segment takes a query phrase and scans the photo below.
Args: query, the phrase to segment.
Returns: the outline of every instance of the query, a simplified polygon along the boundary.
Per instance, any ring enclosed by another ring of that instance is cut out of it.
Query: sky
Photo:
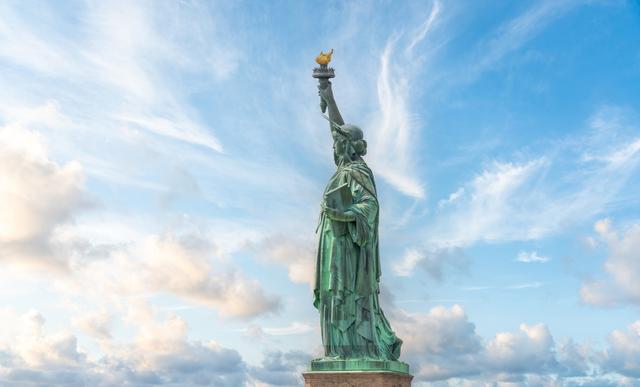
[[[369,147],[365,159],[376,176],[380,205],[381,305],[403,344],[401,359],[410,365],[415,386],[640,386],[640,14],[640,3],[633,1],[432,1],[125,1],[0,1],[0,386],[302,386],[301,372],[322,352],[318,314],[312,305],[317,223],[324,186],[335,169],[328,125],[320,115],[317,82],[311,75],[317,53],[333,47],[333,90],[345,121],[362,127]]]

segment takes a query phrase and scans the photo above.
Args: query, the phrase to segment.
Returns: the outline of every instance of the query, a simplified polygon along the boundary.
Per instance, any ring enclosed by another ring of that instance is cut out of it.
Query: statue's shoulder
[[[343,172],[362,186],[374,196],[376,196],[376,189],[373,174],[371,170],[364,161],[360,160],[348,164],[343,167]]]
[[[343,169],[347,172],[351,173],[352,172],[366,173],[371,175],[373,177],[373,173],[364,160],[358,160],[347,164],[343,166]]]

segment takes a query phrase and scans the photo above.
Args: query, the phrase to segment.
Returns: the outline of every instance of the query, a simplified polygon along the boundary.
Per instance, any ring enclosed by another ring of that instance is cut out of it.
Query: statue
[[[327,184],[321,206],[321,215],[317,231],[319,235],[313,305],[319,310],[323,345],[325,357],[312,361],[312,370],[328,370],[322,367],[322,362],[359,361],[354,367],[359,370],[368,360],[372,365],[368,369],[390,369],[408,373],[408,366],[398,361],[402,342],[394,333],[379,304],[380,261],[378,243],[379,206],[373,174],[362,157],[366,154],[367,144],[359,127],[345,123],[338,109],[329,79],[334,77],[334,70],[327,67],[333,51],[321,54],[315,60],[321,67],[314,69],[313,76],[319,79],[319,91],[322,113],[328,110],[328,117],[333,143],[333,155],[337,169]],[[395,369],[387,364],[398,364]]]

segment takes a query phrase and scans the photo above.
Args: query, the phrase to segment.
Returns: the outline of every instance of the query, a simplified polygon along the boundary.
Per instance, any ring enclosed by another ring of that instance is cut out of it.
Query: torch
[[[326,53],[322,52],[316,57],[316,61],[320,66],[313,69],[313,77],[318,79],[320,88],[325,89],[328,85],[329,79],[335,77],[334,69],[327,66],[330,61],[333,53],[333,49],[332,49]],[[323,114],[326,110],[327,106],[325,101],[321,98],[321,110]]]

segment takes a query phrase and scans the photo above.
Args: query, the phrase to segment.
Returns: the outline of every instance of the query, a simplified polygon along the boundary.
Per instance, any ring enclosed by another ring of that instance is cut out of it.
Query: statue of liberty
[[[322,60],[322,55],[315,60],[322,66],[314,70],[314,77],[319,78],[319,92],[322,112],[327,111],[333,142],[333,155],[337,169],[326,186],[318,228],[319,238],[313,303],[320,313],[321,331],[325,357],[319,361],[359,359],[368,360],[397,361],[399,357],[402,341],[395,335],[379,304],[379,283],[381,274],[378,237],[379,207],[373,173],[362,158],[366,153],[367,144],[363,137],[363,131],[355,125],[345,124],[336,104],[329,79],[333,76],[333,69],[327,68],[328,60]]]

